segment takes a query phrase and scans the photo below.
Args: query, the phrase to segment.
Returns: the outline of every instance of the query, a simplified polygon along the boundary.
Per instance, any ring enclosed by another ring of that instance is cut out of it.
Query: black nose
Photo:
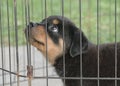
[[[35,23],[31,22],[30,22],[25,29],[25,31],[24,31],[27,38],[30,33],[31,28],[35,26]]]
[[[35,26],[36,25],[32,22],[30,22],[28,26],[28,28],[31,28]]]

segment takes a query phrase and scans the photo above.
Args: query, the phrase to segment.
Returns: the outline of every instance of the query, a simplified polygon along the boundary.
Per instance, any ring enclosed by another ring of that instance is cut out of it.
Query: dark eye
[[[55,26],[51,25],[53,26],[49,26],[49,30],[53,32],[56,32],[57,34],[58,30],[58,28],[59,27]]]

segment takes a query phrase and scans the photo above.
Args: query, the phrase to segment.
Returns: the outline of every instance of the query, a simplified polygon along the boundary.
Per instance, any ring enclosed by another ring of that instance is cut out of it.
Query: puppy
[[[98,86],[99,83],[99,86],[115,86],[115,79],[115,75],[118,79],[120,76],[120,43],[112,44],[102,44],[98,46],[99,45],[94,44],[89,41],[81,30],[74,25],[76,24],[73,23],[68,19],[64,17],[60,16],[51,16],[43,20],[39,23],[33,23],[31,22],[26,28],[25,32],[27,39],[31,45],[32,45],[38,49],[48,59],[51,64],[55,67],[56,71],[61,78],[62,76],[65,86]],[[120,79],[118,80],[116,80],[117,82],[117,86],[120,86]],[[117,64],[115,62],[116,61],[115,58],[117,58]],[[115,67],[115,63],[117,65],[116,69]],[[117,73],[115,73],[115,69],[117,71]],[[81,77],[83,78],[81,81]],[[99,82],[98,84],[98,80],[99,78]],[[99,56],[99,61],[98,59]]]

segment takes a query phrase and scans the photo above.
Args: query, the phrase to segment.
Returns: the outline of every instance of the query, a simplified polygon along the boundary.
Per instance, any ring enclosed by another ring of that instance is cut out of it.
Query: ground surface
[[[2,47],[4,48],[0,48],[0,68],[4,67],[4,69],[9,70],[10,70],[10,64],[11,66],[11,68],[12,72],[16,72],[17,71],[17,67],[16,58],[17,57],[16,52],[16,47],[10,47],[10,54],[9,51],[9,47]],[[41,54],[37,50],[32,47],[31,48],[31,62],[32,60],[31,64],[33,65],[34,69],[34,76],[46,77],[46,61]],[[19,65],[19,70],[21,75],[26,75],[27,73],[27,56],[30,56],[27,53],[27,47],[25,46],[20,46],[22,47],[18,47],[18,53],[19,63],[18,67]],[[42,78],[40,79],[32,79],[32,84],[31,86],[47,86],[47,82],[48,84],[48,86],[63,86],[61,80],[59,79],[48,79],[48,83],[47,80],[47,78]],[[10,74],[6,72],[2,72],[0,69],[0,86],[4,86],[3,85],[7,86],[11,86],[10,83]],[[49,64],[48,69],[48,76],[57,77],[58,77],[56,73],[55,72],[54,68]],[[31,85],[28,85],[28,79],[26,78],[21,78],[20,76],[19,80],[20,78],[20,86],[29,86]],[[12,82],[12,86],[18,86],[16,82],[17,80],[17,79],[16,75],[11,75]],[[10,62],[11,59],[11,63]],[[4,80],[3,79],[4,77]],[[3,83],[4,82],[4,85]]]

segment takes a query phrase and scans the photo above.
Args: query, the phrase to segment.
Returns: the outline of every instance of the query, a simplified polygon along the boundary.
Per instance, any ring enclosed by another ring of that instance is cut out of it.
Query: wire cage
[[[99,52],[99,44],[113,42],[115,43],[120,42],[120,28],[119,30],[120,24],[120,1],[118,0],[0,0],[0,86],[36,86],[40,85],[41,86],[64,86],[64,85],[61,79],[65,79],[68,77],[59,77],[56,73],[54,67],[49,64],[47,60],[43,57],[41,53],[33,47],[26,41],[24,33],[25,27],[32,21],[36,22],[40,22],[42,19],[46,18],[51,15],[59,15],[67,17],[75,23],[77,27],[79,27],[87,36],[89,40],[98,45],[98,54]],[[95,78],[90,78],[92,77],[86,78],[81,76],[76,78],[80,80],[80,82],[85,79],[93,80],[97,80],[98,82],[98,86],[100,86],[99,84],[99,80],[115,80],[115,86],[119,86],[117,84],[117,80],[120,80],[120,78],[117,78],[117,51],[114,52],[116,52],[115,57],[115,76],[114,78],[108,77],[101,78],[99,75],[99,54],[98,57],[98,76]],[[115,46],[116,50],[117,50],[117,43]],[[82,71],[82,67],[81,66],[81,71]],[[81,84],[81,86],[83,86],[82,83]],[[64,70],[65,72],[65,67]]]

